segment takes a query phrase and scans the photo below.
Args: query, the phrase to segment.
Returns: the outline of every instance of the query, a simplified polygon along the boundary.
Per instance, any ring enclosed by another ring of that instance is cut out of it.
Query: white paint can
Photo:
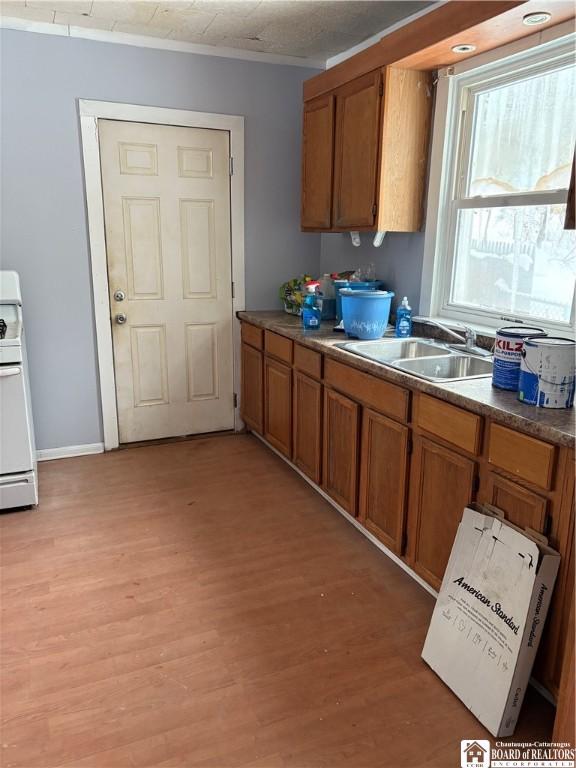
[[[571,408],[574,401],[576,370],[576,342],[572,339],[553,337],[525,339],[520,369],[518,398],[521,402],[545,408]]]

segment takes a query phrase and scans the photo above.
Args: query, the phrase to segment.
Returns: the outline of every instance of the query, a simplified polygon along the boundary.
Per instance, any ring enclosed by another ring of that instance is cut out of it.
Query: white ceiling
[[[171,0],[160,2],[152,0],[1,0],[1,16],[78,27],[87,27],[111,32],[151,36],[192,43],[240,49],[265,53],[325,60],[360,43],[389,26],[421,10],[432,3],[409,0],[198,0],[186,2]]]

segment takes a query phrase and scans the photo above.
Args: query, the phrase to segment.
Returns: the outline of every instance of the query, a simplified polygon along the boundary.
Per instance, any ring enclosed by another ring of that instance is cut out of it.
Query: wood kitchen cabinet
[[[376,198],[377,193],[378,159],[382,78],[379,70],[344,85],[336,92],[336,130],[334,164],[334,189],[333,212],[334,227],[340,229],[352,229],[369,228],[374,225],[377,211]]]
[[[504,512],[507,520],[521,528],[530,528],[543,534],[548,532],[550,519],[547,512],[548,502],[546,498],[523,487],[512,481],[500,476],[494,472],[487,472],[481,484],[479,496],[479,501],[493,505]]]
[[[353,79],[321,97],[305,102],[303,123],[302,228],[309,231],[416,231],[421,227],[430,125],[432,90],[430,73],[387,66]]]
[[[293,376],[293,458],[294,464],[316,483],[320,485],[321,477],[322,425],[322,383],[295,369]]]
[[[330,230],[332,217],[332,194],[334,139],[334,120],[335,98],[330,94],[305,103],[303,114],[302,175],[301,218],[302,229]]]
[[[352,516],[356,516],[357,505],[359,416],[360,406],[347,397],[325,387],[324,397],[323,462],[323,488],[336,502]]]
[[[292,454],[292,368],[265,355],[264,362],[264,437],[279,451],[290,459]]]
[[[263,356],[261,352],[243,341],[241,350],[242,366],[241,399],[241,417],[248,427],[259,434],[263,434]]]
[[[421,435],[415,435],[410,481],[408,544],[408,560],[416,572],[438,591],[444,573],[464,508],[474,499],[477,471],[476,462]]]
[[[405,522],[408,470],[409,432],[408,428],[366,407],[363,412],[361,432],[359,518],[367,529],[395,553],[402,554],[405,529]]]
[[[259,433],[352,516],[434,588],[439,590],[464,507],[476,499],[500,508],[511,523],[546,534],[552,547],[560,553],[561,561],[548,619],[534,670],[534,677],[556,697],[565,678],[562,664],[569,629],[568,618],[574,598],[574,453],[567,448],[522,432],[480,414],[408,386],[403,386],[322,352],[315,340],[309,347],[304,338],[294,341],[284,334],[242,322],[242,416],[248,427]]]

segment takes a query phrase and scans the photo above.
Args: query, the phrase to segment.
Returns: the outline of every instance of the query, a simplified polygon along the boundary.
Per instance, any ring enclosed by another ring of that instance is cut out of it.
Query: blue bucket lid
[[[339,293],[343,296],[358,298],[375,298],[379,299],[384,298],[391,298],[395,296],[394,292],[375,290],[354,290],[346,288],[341,288]]]

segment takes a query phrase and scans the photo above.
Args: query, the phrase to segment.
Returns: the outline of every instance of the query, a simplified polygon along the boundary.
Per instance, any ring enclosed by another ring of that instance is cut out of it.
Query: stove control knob
[[[114,299],[119,302],[124,300],[126,296],[125,295],[124,291],[120,290],[116,290],[114,293]]]
[[[117,324],[125,324],[127,320],[127,315],[123,313],[119,313],[115,316],[115,320]]]

